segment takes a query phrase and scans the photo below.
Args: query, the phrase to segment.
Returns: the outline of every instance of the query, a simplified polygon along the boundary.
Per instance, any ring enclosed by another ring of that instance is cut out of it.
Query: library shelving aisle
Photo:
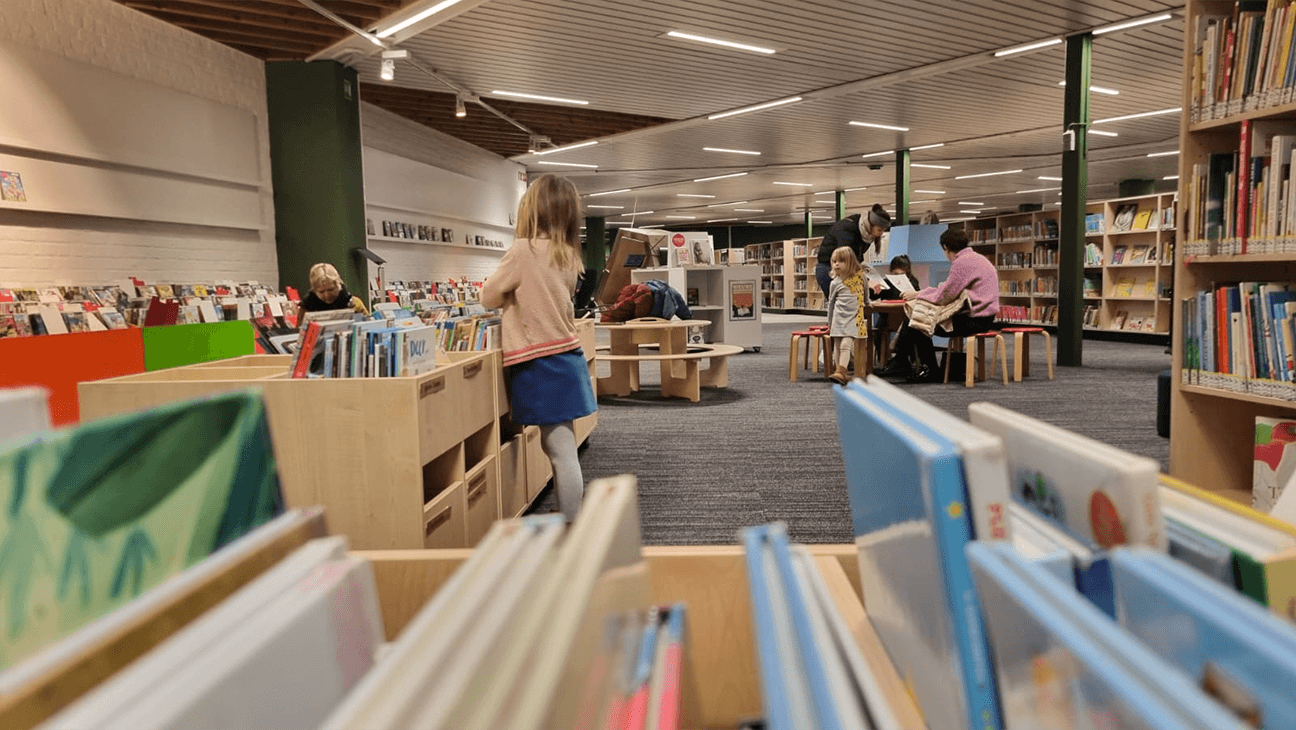
[[[745,258],[748,263],[761,265],[762,269],[762,298],[766,309],[787,312],[795,310],[804,311],[826,312],[826,302],[815,278],[818,249],[823,238],[815,237],[749,245],[745,247]]]
[[[686,296],[695,297],[698,304],[689,304],[694,320],[704,319],[713,323],[701,334],[705,342],[722,343],[759,351],[763,343],[761,316],[762,302],[756,292],[761,278],[761,267],[754,265],[733,265],[729,266],[690,266],[631,269],[631,279],[634,284],[653,279],[664,279],[670,286]],[[735,301],[739,306],[749,299],[752,306],[740,311],[735,311]]]
[[[1100,245],[1102,262],[1101,303],[1097,322],[1086,325],[1091,329],[1169,334],[1172,270],[1175,228],[1164,225],[1167,215],[1174,216],[1174,193],[1159,194],[1102,201],[1100,209],[1088,215],[1102,215],[1102,236],[1086,237],[1086,242]]]
[[[1224,178],[1233,176],[1236,156],[1263,162],[1268,146],[1260,144],[1252,151],[1252,128],[1276,122],[1280,134],[1296,136],[1296,104],[1290,103],[1293,89],[1279,81],[1232,100],[1216,98],[1214,84],[1199,83],[1216,77],[1217,69],[1197,57],[1208,27],[1216,27],[1216,20],[1237,15],[1239,3],[1190,1],[1187,5],[1184,48],[1183,105],[1180,145],[1180,228],[1185,234],[1175,256],[1176,306],[1181,307],[1174,318],[1170,473],[1250,506],[1256,416],[1296,417],[1296,393],[1283,367],[1277,380],[1265,377],[1269,338],[1238,335],[1246,330],[1218,326],[1215,311],[1230,312],[1229,299],[1242,293],[1239,283],[1270,283],[1283,290],[1296,281],[1296,255],[1290,245],[1272,246],[1236,207],[1235,189],[1243,189],[1252,164],[1241,165],[1244,180],[1227,187]],[[1279,170],[1287,166],[1276,160],[1268,169]],[[1280,326],[1290,322],[1290,315],[1276,323]]]

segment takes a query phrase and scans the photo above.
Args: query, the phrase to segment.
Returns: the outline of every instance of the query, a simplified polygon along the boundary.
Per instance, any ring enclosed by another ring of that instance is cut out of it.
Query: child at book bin
[[[827,307],[829,318],[829,334],[836,349],[836,371],[828,376],[834,381],[844,385],[849,381],[848,368],[856,339],[867,334],[867,308],[860,305],[867,296],[864,269],[849,246],[842,246],[835,250],[831,257],[831,269],[833,277],[829,290]],[[880,290],[880,285],[873,285],[874,292]]]
[[[359,314],[369,315],[368,309],[360,298],[351,295],[336,268],[330,263],[317,263],[310,268],[309,277],[311,291],[300,303],[301,311],[308,312],[345,309],[350,308]]]
[[[578,275],[583,269],[579,251],[581,211],[578,190],[568,179],[547,174],[536,180],[527,190],[519,205],[515,240],[481,290],[481,301],[486,307],[502,309],[502,347],[513,423],[540,426],[542,449],[551,461],[560,509],[568,524],[575,518],[583,499],[584,479],[578,459],[573,420],[597,411],[597,404],[574,322],[573,298]]]

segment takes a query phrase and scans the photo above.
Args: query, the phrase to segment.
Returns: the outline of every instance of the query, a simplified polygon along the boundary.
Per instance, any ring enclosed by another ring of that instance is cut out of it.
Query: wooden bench
[[[599,346],[596,350],[596,361],[635,363],[655,361],[662,363],[661,391],[664,397],[683,397],[693,402],[700,401],[700,389],[702,385],[724,388],[728,385],[727,357],[743,352],[743,347],[721,344],[697,344],[688,346],[687,351],[678,353],[665,353],[653,350],[632,355],[624,354],[608,354],[608,346]],[[597,378],[598,395],[626,396],[638,390],[638,378],[629,377],[630,370],[619,370],[614,367],[612,376]],[[709,366],[704,370],[699,368],[700,360],[709,360]]]

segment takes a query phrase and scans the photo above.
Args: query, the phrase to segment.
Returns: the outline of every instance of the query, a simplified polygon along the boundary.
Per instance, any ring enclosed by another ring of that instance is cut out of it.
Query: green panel
[[[907,225],[910,219],[909,212],[910,189],[911,183],[910,150],[902,149],[896,151],[895,202],[895,215],[893,219],[895,225]]]
[[[1090,120],[1089,91],[1092,75],[1092,34],[1080,34],[1067,38],[1063,131],[1074,130],[1075,144],[1073,151],[1064,149],[1062,157],[1062,205],[1059,224],[1058,333],[1057,365],[1080,366],[1082,362],[1083,287],[1087,174],[1087,127]]]
[[[1239,592],[1254,600],[1267,608],[1269,604],[1265,566],[1246,553],[1236,549],[1232,551],[1235,559]]]
[[[356,71],[333,61],[312,62],[267,62],[266,71],[276,234],[280,286],[294,286],[304,293],[309,290],[308,272],[313,263],[326,262],[335,265],[352,293],[367,300],[367,270],[353,250],[366,247],[362,156]]]
[[[1151,179],[1127,179],[1119,182],[1118,187],[1118,197],[1123,198],[1147,195],[1151,195],[1155,193],[1155,180]]]
[[[147,327],[143,328],[143,336],[145,371],[151,371],[253,354],[255,349],[252,327],[247,320],[211,323]]]

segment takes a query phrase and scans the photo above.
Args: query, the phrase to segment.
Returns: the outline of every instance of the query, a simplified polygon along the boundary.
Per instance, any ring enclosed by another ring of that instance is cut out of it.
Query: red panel
[[[77,383],[145,372],[142,331],[139,327],[122,330],[43,336],[0,338],[0,387],[35,385],[43,386],[51,392],[50,403],[52,421],[56,426],[79,422]]]

